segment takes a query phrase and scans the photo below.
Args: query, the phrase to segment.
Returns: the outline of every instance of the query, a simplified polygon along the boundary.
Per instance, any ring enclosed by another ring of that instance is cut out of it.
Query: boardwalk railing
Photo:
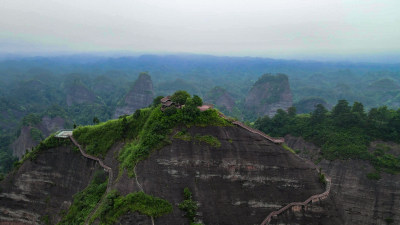
[[[231,122],[236,125],[241,127],[253,133],[258,134],[270,141],[274,143],[275,143],[279,144],[284,143],[284,138],[275,138],[271,137],[268,135],[256,129],[250,127],[239,121],[235,120],[224,115],[223,113],[219,112],[219,115],[225,119]]]
[[[322,194],[313,195],[303,202],[294,202],[290,203],[284,207],[276,211],[271,212],[264,220],[261,224],[261,225],[265,225],[269,224],[273,217],[275,217],[279,215],[292,207],[302,207],[307,205],[308,203],[313,202],[317,202],[319,201],[327,198],[330,192],[331,185],[331,181],[330,178],[326,178],[327,183],[325,192],[321,193]]]
[[[246,125],[239,121],[234,121],[232,123],[241,127],[253,133],[258,134],[272,142],[275,143],[279,144],[284,143],[284,138],[275,138],[271,137],[260,131],[250,127]]]
[[[308,203],[312,202],[316,202],[327,198],[330,192],[331,184],[331,179],[327,177],[326,178],[326,191],[320,194],[313,195],[303,202],[294,202],[290,203],[284,207],[276,211],[271,212],[264,220],[261,224],[261,225],[265,225],[269,224],[273,217],[275,217],[281,214],[287,210],[293,207],[293,208],[306,206]],[[270,141],[279,144],[284,143],[284,138],[275,138],[271,137],[264,133],[256,129],[250,127],[246,125],[239,121],[233,119],[226,116],[222,113],[218,112],[220,116],[236,125],[241,127],[253,133],[258,134]],[[310,164],[310,163],[306,161],[306,163]],[[296,155],[298,157],[301,159],[300,157]]]
[[[79,148],[80,152],[84,157],[97,161],[101,167],[103,167],[104,170],[108,172],[109,176],[106,191],[102,198],[88,216],[85,222],[87,225],[90,219],[94,214],[100,206],[101,203],[107,195],[107,194],[111,189],[111,187],[113,179],[113,173],[112,168],[104,164],[102,160],[94,156],[88,155],[90,154],[85,153],[81,145],[74,139],[72,135],[69,136],[72,142]]]

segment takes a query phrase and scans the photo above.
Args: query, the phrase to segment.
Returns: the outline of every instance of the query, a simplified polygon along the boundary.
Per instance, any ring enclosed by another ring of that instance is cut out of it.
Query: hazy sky
[[[61,51],[121,51],[144,52],[184,52],[226,55],[236,55],[282,57],[301,55],[348,54],[383,54],[400,53],[400,0],[350,0],[346,1],[333,0],[190,0],[25,0],[0,0],[0,52]]]

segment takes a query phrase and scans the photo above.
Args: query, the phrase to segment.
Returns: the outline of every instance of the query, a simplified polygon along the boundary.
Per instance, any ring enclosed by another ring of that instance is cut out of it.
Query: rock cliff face
[[[247,110],[255,114],[255,116],[262,116],[267,115],[271,117],[275,115],[275,114],[278,109],[282,109],[286,110],[292,106],[292,95],[289,84],[287,76],[283,74],[279,74],[275,75],[266,74],[261,77],[258,80],[254,85],[246,97],[244,106],[245,106]]]
[[[136,171],[138,175],[138,180],[146,193],[166,199],[172,203],[174,207],[173,213],[156,219],[156,224],[187,224],[187,220],[182,217],[182,212],[175,206],[183,200],[183,188],[188,187],[192,190],[194,198],[199,203],[198,218],[206,224],[260,224],[269,213],[280,208],[293,201],[303,201],[315,193],[321,193],[325,190],[319,182],[316,170],[285,149],[241,128],[235,127],[209,127],[205,128],[193,127],[188,132],[191,136],[200,135],[211,135],[217,138],[221,143],[221,147],[217,148],[209,146],[208,144],[174,139],[171,145],[167,146],[153,154],[150,158],[138,164]],[[317,219],[314,214],[309,213],[315,222],[308,224],[317,224],[329,216],[325,213],[320,213]],[[335,220],[330,221],[324,224],[334,224]]]
[[[60,147],[48,150],[38,155],[36,159],[26,161],[18,170],[11,174],[4,180],[0,183],[0,224],[7,222],[13,222],[10,224],[44,224],[43,219],[48,217],[50,224],[56,224],[61,218],[63,212],[67,211],[72,202],[72,195],[83,189],[88,185],[94,174],[99,168],[94,161],[86,159],[77,152],[73,152],[71,147]]]
[[[235,102],[232,96],[223,88],[219,87],[214,87],[216,88],[211,89],[209,93],[207,95],[205,99],[206,104],[207,103],[211,103],[216,105],[216,107],[224,111],[224,110],[228,110],[226,111],[231,112],[232,108],[235,106]]]
[[[52,133],[58,130],[63,129],[66,121],[62,118],[57,116],[57,117],[52,118],[48,116],[43,116],[40,123],[33,126],[22,126],[19,137],[10,145],[13,151],[13,155],[20,158],[24,155],[26,151],[37,145],[42,139],[48,136]],[[35,135],[41,135],[32,137],[32,129],[37,129],[35,130],[41,132]]]
[[[13,155],[19,158],[21,158],[26,152],[27,151],[31,150],[30,149],[38,144],[40,140],[34,140],[31,135],[31,131],[32,127],[27,126],[23,126],[20,131],[20,135],[18,137],[11,145],[11,147],[13,151]]]
[[[153,84],[150,76],[146,73],[141,73],[139,77],[135,82],[133,86],[129,92],[126,96],[123,102],[123,105],[118,107],[115,112],[113,118],[117,118],[122,115],[128,114],[132,114],[134,112],[138,109],[149,106],[152,102],[154,97]]]
[[[360,160],[338,160],[332,161],[322,160],[318,165],[324,173],[328,174],[332,179],[332,199],[339,210],[343,222],[339,224],[350,225],[379,224],[391,224],[386,222],[392,220],[392,224],[400,224],[400,176],[385,173],[381,173],[382,178],[378,181],[368,179],[366,175],[375,170],[368,162]],[[320,149],[314,145],[306,142],[301,138],[288,136],[284,138],[292,148],[301,150],[301,156],[305,158],[310,158],[316,161],[319,156]],[[386,143],[398,154],[400,149],[400,145]],[[372,143],[372,149],[377,143]]]
[[[67,88],[66,92],[67,94],[66,98],[66,102],[68,106],[71,106],[75,104],[91,103],[95,102],[96,98],[96,97],[94,94],[94,93],[84,86],[79,84],[75,85],[73,85]]]
[[[154,219],[156,224],[189,224],[177,206],[183,199],[183,189],[188,186],[199,205],[197,218],[207,224],[232,224],[260,224],[269,213],[278,209],[293,201],[303,201],[312,195],[322,193],[325,189],[318,179],[318,174],[314,167],[282,147],[244,129],[239,127],[192,127],[186,131],[190,136],[203,135],[211,135],[219,140],[221,147],[214,147],[204,142],[180,140],[171,136],[171,144],[155,152],[147,159],[140,162],[136,167],[137,179],[145,193],[168,200],[173,206],[173,213]],[[60,220],[60,212],[67,209],[71,202],[73,194],[83,189],[90,181],[97,167],[95,162],[84,158],[78,152],[72,152],[70,147],[60,147],[45,151],[34,160],[25,162],[19,170],[0,183],[0,222],[9,221],[19,221],[28,224],[37,224],[43,216],[49,215],[52,225]],[[340,224],[339,217],[329,200],[318,205],[311,204],[301,215],[306,219],[287,217],[285,221],[299,221],[298,224]],[[122,194],[126,194],[140,190],[135,178],[129,178],[124,171],[120,177],[115,176],[111,186]],[[152,224],[151,218],[132,212],[121,217],[118,224]],[[111,148],[103,162],[118,172],[118,162],[115,158],[124,143],[118,143]]]

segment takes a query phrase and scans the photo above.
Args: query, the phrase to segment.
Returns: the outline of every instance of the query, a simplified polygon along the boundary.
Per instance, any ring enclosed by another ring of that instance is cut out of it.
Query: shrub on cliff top
[[[171,96],[171,99],[172,101],[181,105],[184,105],[186,102],[189,97],[190,99],[190,94],[185,91],[181,90],[177,91]]]
[[[117,191],[111,191],[107,196],[105,201],[101,204],[99,212],[90,219],[93,220],[96,218],[100,218],[100,224],[113,224],[117,221],[119,217],[125,214],[130,211],[133,212],[137,211],[142,214],[150,216],[155,218],[172,212],[172,205],[166,200],[148,195],[142,192],[131,193],[125,196],[121,196]]]
[[[42,141],[30,151],[25,154],[22,158],[21,160],[14,162],[14,168],[18,169],[23,162],[29,159],[30,160],[35,160],[39,153],[45,150],[58,147],[61,146],[65,146],[71,144],[71,141],[68,139],[63,139],[57,138],[52,134],[44,140]]]
[[[147,118],[150,114],[151,110],[149,109],[143,109],[138,111],[134,115],[126,116],[122,117],[118,119],[112,120],[95,125],[91,125],[78,128],[74,130],[73,135],[77,140],[81,144],[85,146],[85,149],[89,154],[99,156],[104,156],[111,147],[114,144],[118,141],[128,138],[129,139],[136,137],[142,128]]]
[[[181,109],[177,109],[173,112],[166,113],[161,111],[159,107],[151,109],[150,115],[146,118],[145,122],[136,139],[125,145],[121,151],[119,157],[119,159],[122,163],[121,169],[127,168],[130,176],[134,175],[133,168],[138,162],[148,157],[153,150],[159,149],[171,142],[167,137],[171,132],[172,129],[178,125],[193,126],[226,126],[231,124],[227,121],[225,119],[221,118],[216,110],[212,109],[201,112],[197,109],[197,106],[193,103],[193,99],[189,97],[186,100],[186,105]],[[210,144],[215,144],[218,148],[218,143],[212,139]]]

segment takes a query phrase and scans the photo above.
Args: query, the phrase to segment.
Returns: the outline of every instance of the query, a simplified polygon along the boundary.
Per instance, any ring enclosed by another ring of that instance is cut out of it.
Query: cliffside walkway
[[[97,161],[101,167],[103,167],[104,170],[108,172],[109,176],[106,191],[103,195],[99,202],[97,203],[95,207],[87,217],[86,222],[85,220],[85,225],[88,225],[90,219],[98,209],[109,191],[111,191],[111,187],[113,179],[113,173],[112,168],[104,164],[102,160],[101,159],[94,156],[90,155],[85,152],[80,144],[74,139],[72,135],[73,135],[72,131],[61,136],[57,136],[55,137],[62,138],[68,138],[68,136],[75,146],[77,146],[81,154],[86,158]],[[144,191],[142,187],[142,186],[139,182],[137,178],[138,178],[138,176],[136,172],[136,166],[134,167],[135,179],[136,183],[139,188],[143,193]],[[152,224],[153,225],[155,224],[153,216],[150,216]]]
[[[219,112],[219,115],[225,119],[232,122],[232,123],[245,129],[253,133],[260,135],[270,141],[277,144],[281,144],[284,143],[284,138],[275,138],[271,137],[268,135],[256,129],[250,127],[239,121],[235,120],[232,119],[224,115],[223,113]]]
[[[144,193],[145,193],[143,188],[141,184],[139,183],[138,179],[138,175],[136,171],[136,168],[137,164],[136,164],[133,170],[134,170],[135,177],[135,181],[140,190]],[[153,216],[150,216],[152,224],[153,225],[155,225],[154,218]]]
[[[289,209],[292,208],[295,210],[299,210],[304,206],[311,202],[317,202],[319,201],[327,198],[330,192],[331,185],[331,181],[330,178],[326,178],[326,188],[325,192],[321,193],[322,194],[313,195],[303,202],[294,202],[290,203],[284,207],[276,211],[271,212],[264,220],[261,224],[262,225],[268,225],[274,216],[275,217],[276,217],[284,212]]]
[[[106,191],[103,195],[99,202],[97,203],[95,207],[88,216],[85,222],[85,225],[87,225],[90,219],[98,209],[100,207],[101,203],[107,195],[107,194],[111,189],[111,187],[113,179],[113,173],[112,168],[104,164],[102,160],[98,158],[85,153],[81,145],[73,138],[72,134],[68,136],[74,144],[75,145],[79,148],[81,154],[86,158],[94,160],[98,162],[101,167],[103,167],[104,170],[108,172],[109,176],[107,186]]]
[[[331,187],[331,179],[328,177],[326,177],[326,191],[320,194],[313,195],[303,202],[292,202],[287,205],[284,207],[276,211],[271,212],[264,220],[261,224],[262,225],[268,225],[271,221],[271,220],[284,212],[289,209],[293,208],[293,210],[299,210],[304,206],[311,202],[317,202],[321,200],[325,199],[329,196]],[[281,144],[285,142],[284,138],[275,138],[271,137],[264,133],[256,129],[250,127],[237,120],[234,120],[224,115],[223,113],[219,112],[219,115],[225,119],[232,122],[232,123],[245,129],[253,133],[258,134],[270,141],[277,144]],[[307,161],[306,162],[306,163],[311,165],[311,163]],[[296,155],[299,159],[303,159],[297,155]]]

